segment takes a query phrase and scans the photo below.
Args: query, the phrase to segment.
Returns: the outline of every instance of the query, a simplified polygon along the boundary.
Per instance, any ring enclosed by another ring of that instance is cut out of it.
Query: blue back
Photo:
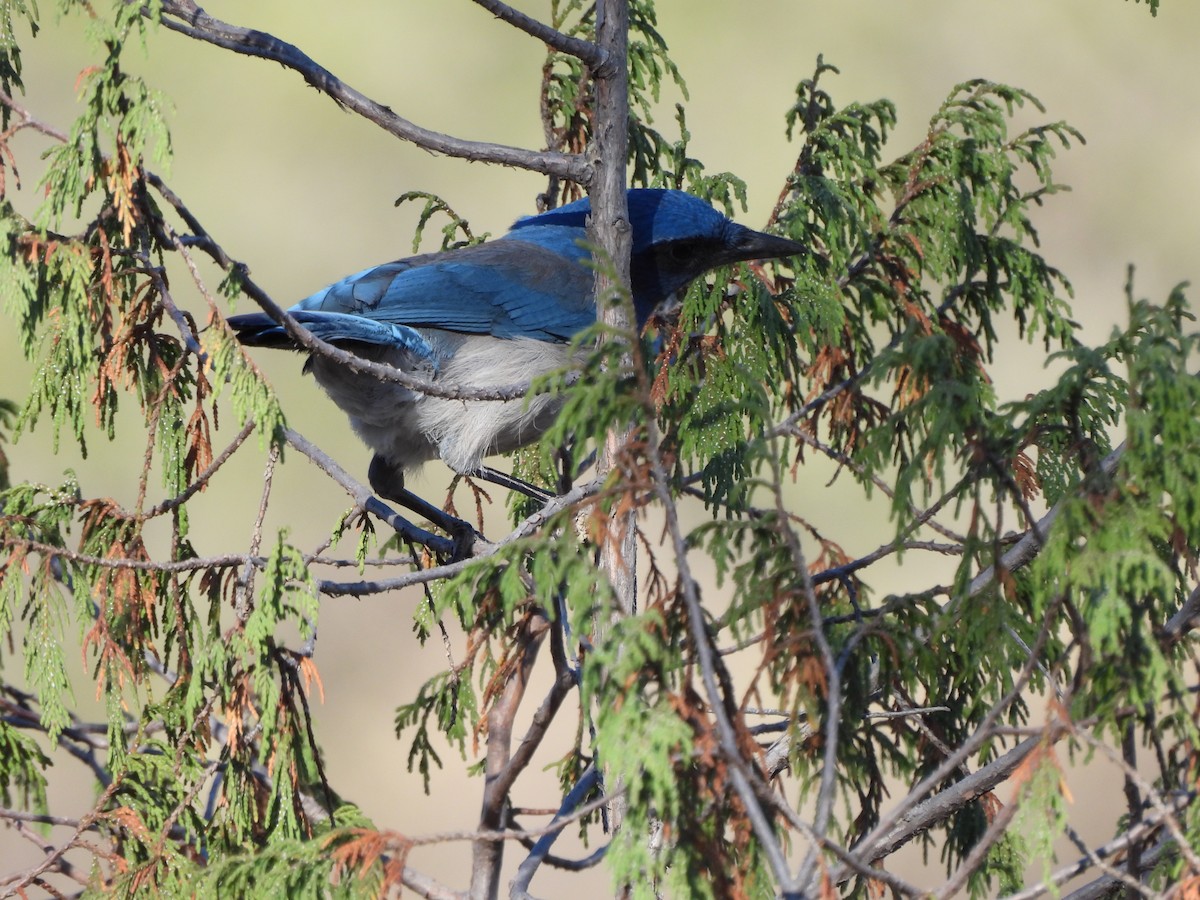
[[[397,345],[427,356],[428,344],[415,329],[439,329],[462,333],[565,343],[596,320],[590,253],[584,247],[590,202],[584,199],[544,213],[519,219],[504,237],[486,244],[408,258],[367,269],[333,284],[297,303],[290,311],[321,339]],[[679,190],[631,189],[627,195],[632,234],[631,287],[639,327],[660,303],[706,269],[746,255],[728,255],[750,231],[730,221],[702,200]],[[262,314],[231,318],[243,342],[262,345],[290,346],[286,333]]]
[[[498,337],[566,341],[596,319],[590,291],[592,274],[577,261],[587,254],[574,246],[579,234],[576,229],[552,229],[564,233],[575,254],[571,257],[539,244],[500,240],[454,251],[411,258],[375,267],[347,278],[301,301],[292,310],[345,313],[392,325],[433,328],[472,334],[490,334]]]
[[[545,213],[519,219],[504,237],[493,242],[444,253],[428,254],[375,267],[346,278],[301,301],[293,310],[348,313],[391,324],[511,338],[566,341],[595,320],[591,270],[583,264],[591,257],[583,245],[591,203],[586,198]],[[679,191],[644,189],[628,191],[635,273],[639,258],[672,241],[701,238],[720,241],[731,222],[700,199]],[[633,292],[640,322],[675,288],[635,279]]]

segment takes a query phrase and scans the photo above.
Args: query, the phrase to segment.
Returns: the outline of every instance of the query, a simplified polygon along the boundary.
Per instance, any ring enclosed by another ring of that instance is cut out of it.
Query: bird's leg
[[[472,475],[507,489],[521,493],[543,504],[553,498],[553,494],[535,486],[513,475],[481,465]]]
[[[471,556],[471,548],[480,535],[469,523],[451,515],[405,488],[402,471],[387,462],[381,455],[376,454],[371,461],[368,471],[368,479],[372,488],[379,496],[393,501],[422,516],[454,538],[456,546],[454,555],[457,560]]]

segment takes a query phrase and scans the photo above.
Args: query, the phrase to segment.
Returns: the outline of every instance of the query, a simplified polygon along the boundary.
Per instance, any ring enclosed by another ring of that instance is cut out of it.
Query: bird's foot
[[[478,548],[488,543],[481,533],[466,521],[450,514],[404,487],[403,474],[377,454],[373,459],[368,472],[368,478],[372,488],[379,496],[397,503],[427,520],[434,526],[447,534],[452,539],[451,562],[470,558],[476,554]]]

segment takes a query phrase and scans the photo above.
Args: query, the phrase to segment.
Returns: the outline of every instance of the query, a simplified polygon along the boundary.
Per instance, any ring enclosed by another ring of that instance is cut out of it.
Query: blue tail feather
[[[295,310],[290,313],[295,320],[320,339],[329,343],[348,341],[406,350],[426,359],[433,358],[433,349],[421,333],[407,326],[382,322],[355,315],[320,311]],[[228,322],[235,331],[240,342],[246,345],[290,349],[300,349],[283,327],[262,312],[229,317]]]

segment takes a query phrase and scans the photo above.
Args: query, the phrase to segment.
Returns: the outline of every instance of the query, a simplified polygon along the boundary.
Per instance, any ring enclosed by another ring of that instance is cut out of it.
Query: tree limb
[[[565,796],[559,809],[550,823],[550,827],[558,826],[555,830],[549,831],[534,844],[525,860],[521,864],[516,875],[510,884],[510,897],[514,900],[525,900],[529,897],[528,888],[534,874],[548,855],[550,849],[562,830],[568,823],[566,818],[600,782],[600,771],[593,765],[588,767],[575,785]]]
[[[516,647],[511,657],[512,668],[497,699],[487,717],[487,747],[484,791],[479,824],[479,832],[502,830],[511,781],[515,774],[510,768],[512,731],[516,715],[527,688],[538,651],[550,626],[543,616],[529,615],[521,625]],[[470,895],[481,900],[497,897],[504,843],[498,839],[481,837],[473,842]]]
[[[331,98],[340,106],[354,112],[395,136],[429,151],[467,160],[489,162],[561,177],[586,185],[591,180],[591,171],[581,158],[552,151],[535,151],[491,143],[465,140],[424,128],[401,117],[388,108],[351,87],[293,45],[267,33],[226,23],[209,15],[192,0],[163,0],[161,24],[171,30],[197,40],[204,41],[237,53],[273,61],[300,74],[308,84]]]
[[[473,0],[476,4],[490,12],[499,19],[540,40],[551,48],[578,58],[594,72],[603,71],[609,57],[602,49],[592,42],[569,36],[517,10],[500,0]]]

